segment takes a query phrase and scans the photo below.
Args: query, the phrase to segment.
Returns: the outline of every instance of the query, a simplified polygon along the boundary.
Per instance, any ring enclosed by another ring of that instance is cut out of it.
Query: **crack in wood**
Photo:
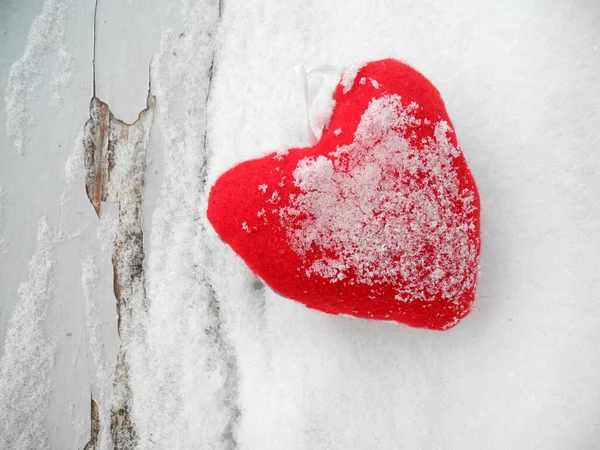
[[[84,137],[86,177],[85,181],[87,195],[97,215],[101,214],[102,202],[118,203],[119,209],[117,230],[113,246],[113,287],[116,303],[118,321],[117,328],[121,342],[114,374],[110,429],[115,450],[132,450],[138,447],[139,438],[131,414],[131,402],[133,394],[130,386],[129,345],[136,334],[142,331],[136,328],[137,315],[145,311],[146,307],[142,221],[142,197],[146,164],[146,156],[155,100],[149,91],[146,109],[141,112],[135,123],[129,125],[115,118],[107,105],[96,97],[96,20],[98,4],[96,0],[94,11],[93,96],[90,105],[90,118],[85,126]],[[223,407],[231,413],[221,437],[227,449],[238,449],[236,432],[241,414],[237,401],[239,386],[239,372],[234,350],[227,340],[219,301],[208,273],[205,282],[209,291],[208,306],[214,321],[206,331],[214,340],[213,344],[225,363],[226,375],[223,387]],[[208,159],[208,109],[217,54],[213,48],[208,75],[208,81],[205,102],[205,125],[203,143],[206,156],[200,169],[201,189],[206,190]],[[93,401],[91,438],[84,450],[95,450],[99,433],[98,405]],[[218,1],[219,18],[223,11],[223,0]]]
[[[93,41],[92,64],[92,71],[93,91],[92,95],[94,99],[96,96],[96,52],[97,20],[98,0],[95,0],[94,10],[93,17]]]
[[[148,93],[147,106],[133,124],[127,124],[115,118],[106,104],[93,96],[90,106],[90,118],[84,128],[84,157],[86,173],[85,183],[88,197],[96,212],[100,216],[102,202],[118,203],[119,207],[117,230],[113,246],[112,260],[114,273],[113,282],[118,321],[117,328],[121,342],[113,382],[113,396],[111,408],[111,432],[115,449],[126,450],[137,448],[138,436],[130,415],[130,404],[132,395],[129,379],[129,347],[136,332],[136,315],[145,310],[145,296],[143,262],[142,198],[146,165],[146,157],[155,101],[154,97]]]

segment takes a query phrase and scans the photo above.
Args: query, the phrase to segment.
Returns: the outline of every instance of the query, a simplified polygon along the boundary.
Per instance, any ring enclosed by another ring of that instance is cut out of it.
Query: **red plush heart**
[[[288,150],[241,163],[221,176],[210,192],[207,215],[215,230],[247,264],[251,270],[280,295],[299,301],[311,308],[334,314],[342,313],[365,318],[397,321],[411,326],[438,330],[450,328],[469,313],[473,304],[480,252],[479,195],[439,93],[425,77],[407,65],[391,59],[367,63],[354,74],[346,71],[334,94],[335,106],[329,125],[315,147]]]

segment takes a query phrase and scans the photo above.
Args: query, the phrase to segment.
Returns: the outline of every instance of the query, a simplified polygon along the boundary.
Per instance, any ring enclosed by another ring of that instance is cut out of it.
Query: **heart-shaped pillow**
[[[242,163],[221,175],[210,192],[207,215],[216,232],[244,260],[251,270],[279,294],[324,312],[400,322],[411,326],[439,330],[450,328],[470,312],[474,299],[480,250],[479,195],[439,93],[425,77],[404,63],[391,59],[367,63],[357,71],[344,73],[334,95],[335,107],[328,126],[314,147],[289,150]]]

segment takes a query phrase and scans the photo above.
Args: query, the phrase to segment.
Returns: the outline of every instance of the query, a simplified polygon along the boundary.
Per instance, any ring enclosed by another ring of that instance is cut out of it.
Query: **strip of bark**
[[[91,402],[91,421],[90,440],[83,449],[86,450],[96,450],[97,448],[98,439],[101,423],[100,425],[99,409],[98,405],[92,397]]]
[[[155,101],[154,97],[149,94],[146,107],[133,124],[127,124],[115,118],[106,104],[93,97],[90,106],[90,118],[85,126],[84,140],[87,195],[96,212],[100,217],[102,201],[119,204],[118,222],[112,257],[114,276],[113,282],[118,320],[118,332],[121,340],[113,384],[113,395],[111,409],[111,432],[115,449],[126,450],[137,448],[138,437],[130,412],[132,393],[130,388],[128,354],[135,331],[136,316],[145,310],[145,298],[143,261],[142,198],[146,165],[146,157]]]

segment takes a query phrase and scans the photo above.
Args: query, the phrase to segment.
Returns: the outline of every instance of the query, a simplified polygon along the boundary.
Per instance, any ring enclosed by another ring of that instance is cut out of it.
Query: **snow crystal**
[[[262,184],[258,186],[258,188],[262,193],[266,193],[266,192],[268,188],[269,187],[265,184]]]
[[[361,78],[359,82],[360,85],[365,85],[366,83],[366,79],[365,77],[361,77]]]
[[[5,341],[5,352],[0,361],[0,449],[19,449],[46,448],[48,433],[45,420],[45,413],[50,394],[50,377],[56,344],[45,336],[44,325],[49,303],[53,298],[55,263],[53,253],[56,242],[56,237],[43,217],[38,226],[38,247],[29,264],[29,280],[21,284],[18,291],[18,301],[9,323]]]
[[[267,200],[266,200],[267,202],[275,205],[275,204],[279,203],[280,199],[279,193],[276,189],[272,194],[270,198]]]
[[[104,206],[102,212],[96,232],[96,235],[101,247],[102,251],[112,251],[114,244],[118,226],[118,213],[117,208],[108,208]]]
[[[25,129],[34,122],[27,104],[34,99],[38,88],[42,82],[42,73],[40,69],[44,60],[52,50],[56,51],[58,60],[53,72],[51,101],[56,107],[60,102],[60,87],[66,86],[70,82],[73,58],[65,49],[64,43],[66,30],[67,12],[73,0],[45,0],[41,14],[36,17],[31,26],[27,39],[27,44],[21,57],[13,63],[10,69],[5,95],[7,135],[11,137],[19,154],[23,154],[26,144]]]
[[[380,85],[379,84],[376,80],[369,78],[369,79],[371,83],[374,88],[379,89]]]
[[[427,139],[422,150],[417,150],[407,135],[421,123],[415,116],[418,107],[414,102],[404,107],[398,94],[373,100],[361,119],[352,144],[340,147],[328,156],[308,157],[299,161],[294,173],[294,182],[302,194],[290,197],[290,207],[280,208],[279,214],[286,227],[294,251],[307,259],[306,275],[316,275],[335,282],[353,274],[355,283],[371,285],[392,284],[397,286],[397,300],[429,300],[437,294],[448,300],[456,298],[464,289],[473,286],[476,277],[471,269],[477,257],[477,245],[469,239],[468,229],[473,225],[471,215],[474,209],[474,192],[459,189],[458,175],[453,168],[453,159],[460,155],[447,136],[452,131],[446,122],[437,123],[433,137]],[[323,255],[314,260],[313,248],[322,249]],[[460,211],[455,212],[451,205],[462,204]],[[429,249],[433,249],[433,256],[429,256]]]
[[[80,133],[76,138],[73,145],[73,150],[71,154],[68,158],[65,165],[65,180],[68,186],[76,183],[83,182],[85,178],[84,176],[85,172],[84,161],[84,152],[83,133]]]
[[[79,134],[76,139],[73,146],[73,150],[66,161],[64,170],[65,176],[65,184],[60,199],[61,217],[67,217],[68,205],[70,198],[69,194],[74,184],[80,182],[84,182],[84,175],[85,171],[84,166],[84,157],[83,134]],[[65,239],[61,225],[59,227],[58,234],[61,239]]]
[[[365,64],[360,64],[358,65],[350,66],[343,72],[342,77],[340,83],[342,85],[344,94],[348,92],[352,87],[354,83],[356,77],[359,71]]]
[[[285,147],[286,148],[281,148],[276,151],[274,157],[273,155],[273,159],[280,161],[284,159],[284,155],[285,157],[289,152],[289,148]]]
[[[342,133],[342,129],[341,128],[337,128],[337,129],[333,131],[333,134],[337,136],[341,134]]]
[[[51,82],[51,88],[52,92],[51,97],[51,104],[56,107],[62,104],[61,88],[68,86],[71,80],[74,64],[74,60],[71,54],[69,53],[62,46],[57,49],[57,57],[59,61],[56,65],[53,71],[53,78]]]

